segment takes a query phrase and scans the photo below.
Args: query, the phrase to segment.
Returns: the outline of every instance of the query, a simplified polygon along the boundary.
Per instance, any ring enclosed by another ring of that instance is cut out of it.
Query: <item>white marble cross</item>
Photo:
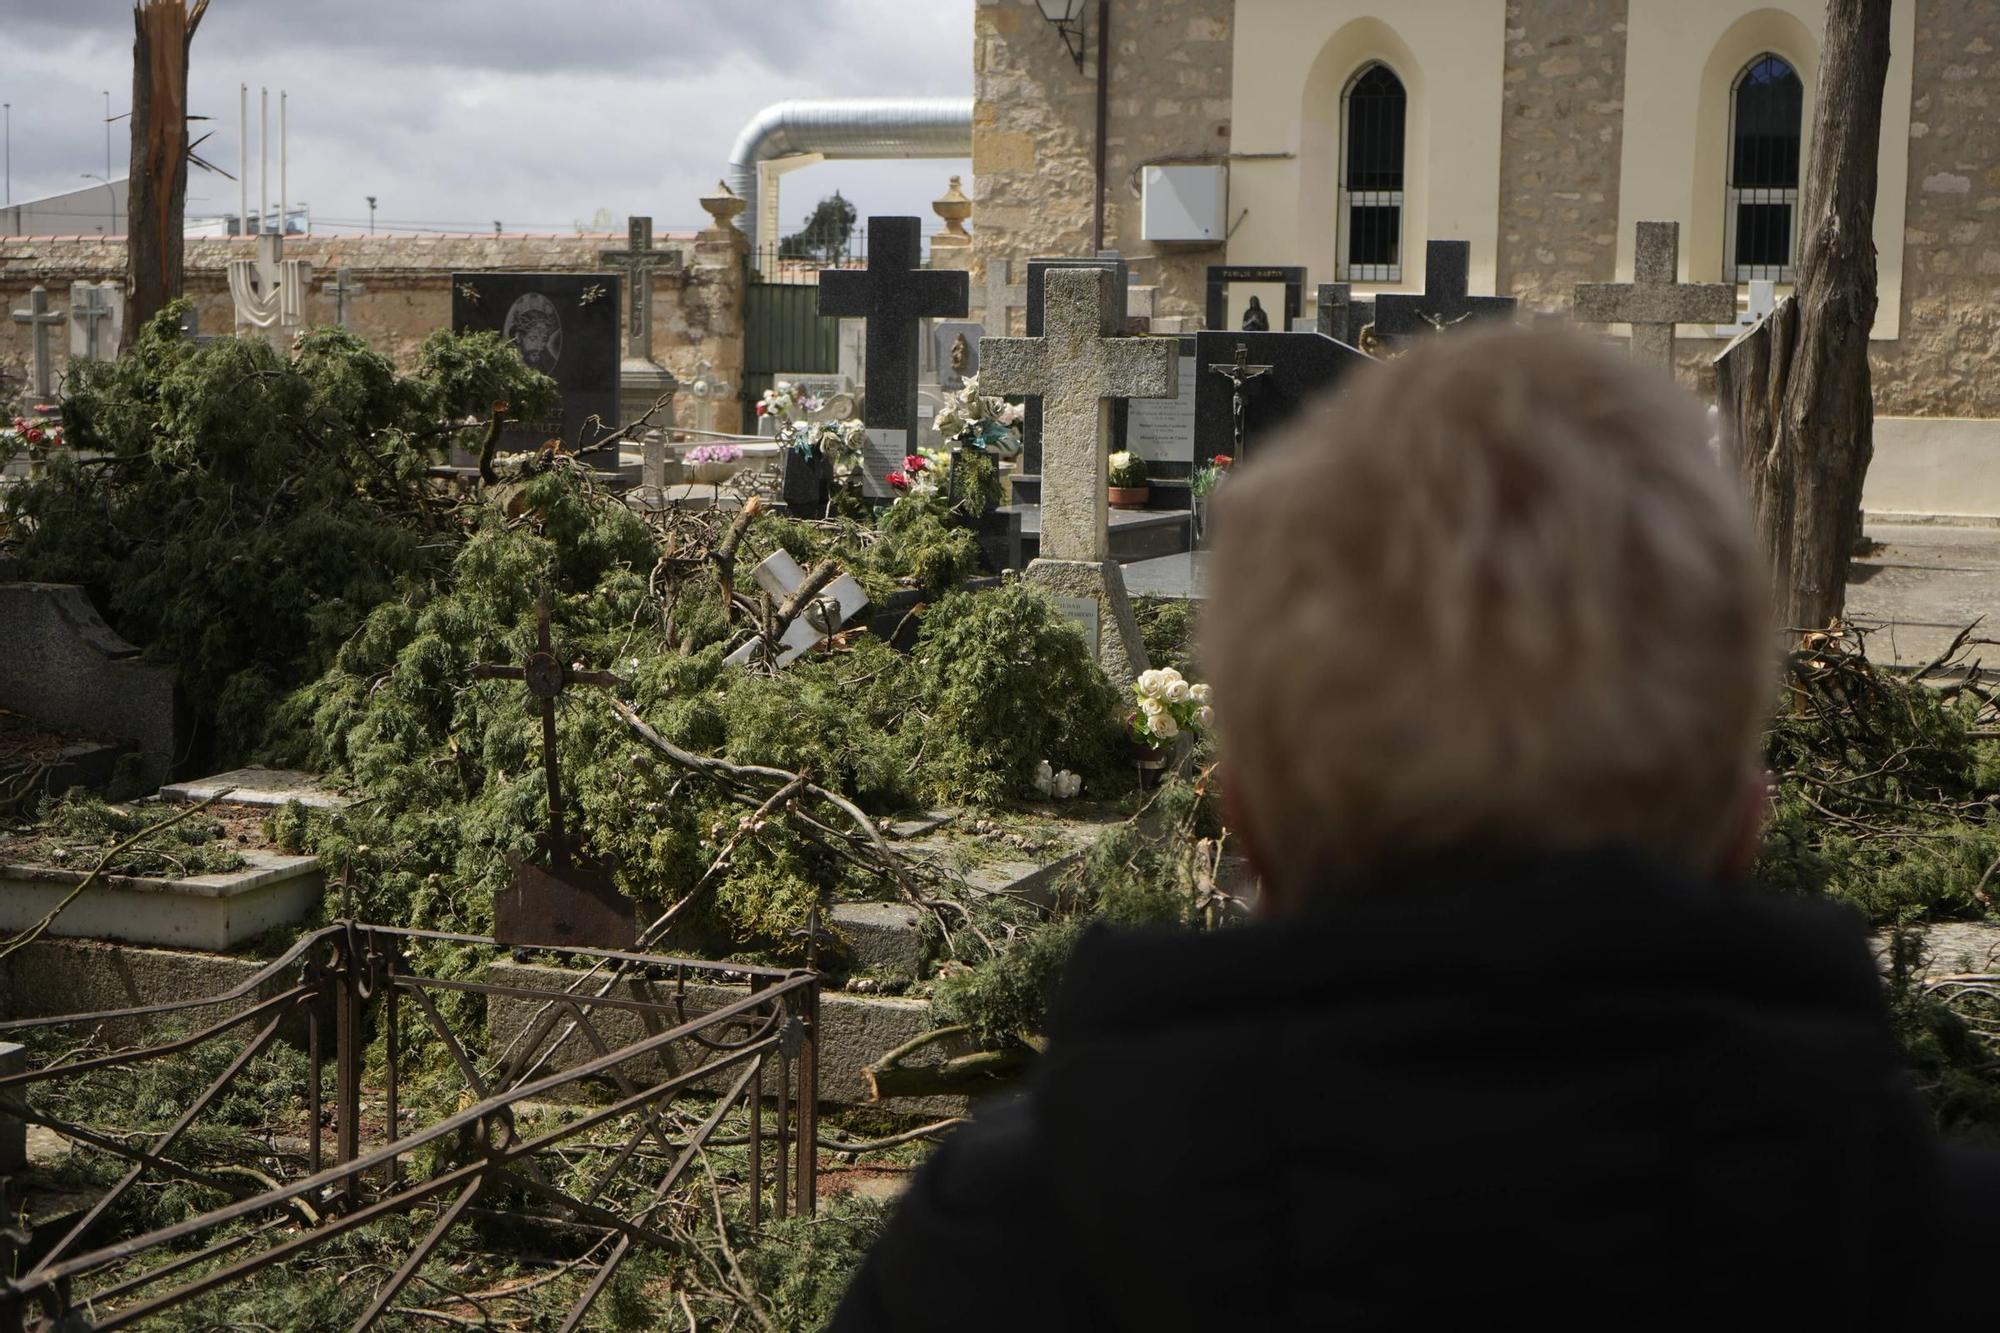
[[[1036,338],[983,337],[980,344],[981,392],[1041,396],[1043,477],[1041,513],[1041,556],[1048,559],[1099,562],[1109,559],[1106,452],[1113,398],[1173,398],[1178,393],[1179,349],[1177,340],[1118,336],[1110,274],[1101,268],[1052,268],[1045,274],[1044,336]]]
[[[38,284],[30,290],[28,308],[14,310],[11,314],[12,321],[30,326],[32,337],[32,392],[39,399],[46,400],[54,393],[53,372],[50,350],[50,329],[66,321],[68,315],[60,309],[49,309],[47,288]]]
[[[1628,323],[1631,327],[1630,345],[1633,358],[1654,363],[1671,374],[1674,363],[1675,327],[1679,322],[1711,325],[1733,321],[1736,313],[1736,292],[1733,283],[1692,284],[1678,282],[1678,222],[1638,222],[1632,283],[1589,283],[1576,285],[1573,314],[1579,322]]]
[[[367,287],[353,279],[351,267],[343,265],[337,270],[335,282],[322,285],[323,293],[334,297],[336,304],[336,325],[343,329],[349,329],[349,298],[365,294]]]
[[[71,325],[70,354],[72,359],[115,359],[122,329],[123,291],[120,283],[72,283],[70,289],[70,309]]]
[[[1026,285],[1010,283],[1010,260],[996,256],[987,262],[979,322],[996,336],[1006,336],[1011,331],[1011,312],[1015,309],[1025,309],[1027,302]]]
[[[838,576],[795,618],[780,637],[775,665],[782,667],[797,659],[834,633],[869,603],[867,595],[856,580],[844,573]],[[784,549],[777,549],[754,569],[753,578],[775,602],[782,602],[802,583],[807,573]],[[755,636],[725,658],[727,664],[741,665],[751,661],[761,643]]]
[[[233,302],[238,336],[247,328],[277,331],[282,344],[294,337],[305,324],[305,299],[311,279],[311,267],[308,261],[283,259],[283,236],[275,231],[257,235],[255,260],[230,260],[228,267],[228,283]]]

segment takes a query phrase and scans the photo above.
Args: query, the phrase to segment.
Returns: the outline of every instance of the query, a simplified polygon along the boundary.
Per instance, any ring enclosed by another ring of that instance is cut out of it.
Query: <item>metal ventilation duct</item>
[[[831,159],[949,158],[971,156],[972,98],[850,98],[782,101],[765,108],[744,127],[732,149],[727,167],[728,186],[748,203],[740,224],[754,247],[759,244],[759,163],[788,155],[816,153]]]

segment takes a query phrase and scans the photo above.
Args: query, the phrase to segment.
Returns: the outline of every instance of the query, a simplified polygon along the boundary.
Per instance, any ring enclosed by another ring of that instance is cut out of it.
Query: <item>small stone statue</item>
[[[966,370],[970,355],[970,348],[966,337],[962,331],[956,337],[949,353],[949,362],[952,369],[956,374],[962,377]]]
[[[1240,327],[1244,331],[1269,331],[1270,326],[1268,315],[1263,309],[1259,297],[1251,296]]]

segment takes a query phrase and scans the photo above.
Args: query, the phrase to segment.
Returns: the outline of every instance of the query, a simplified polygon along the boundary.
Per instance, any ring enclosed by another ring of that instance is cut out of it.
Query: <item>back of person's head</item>
[[[1202,637],[1237,815],[1279,902],[1440,858],[1533,856],[1622,841],[1707,873],[1739,842],[1758,736],[1774,684],[1761,559],[1735,486],[1713,458],[1702,408],[1663,376],[1578,335],[1505,331],[1444,335],[1384,367],[1353,375],[1339,396],[1306,413],[1230,478],[1216,499],[1218,537]]]

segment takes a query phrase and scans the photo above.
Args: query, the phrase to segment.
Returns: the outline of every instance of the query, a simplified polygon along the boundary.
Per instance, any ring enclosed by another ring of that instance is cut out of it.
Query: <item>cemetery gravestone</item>
[[[1195,389],[1195,456],[1253,454],[1256,441],[1270,434],[1313,398],[1337,385],[1349,372],[1375,363],[1373,358],[1343,343],[1318,333],[1203,331],[1196,336],[1196,363],[1200,370]]]
[[[283,258],[283,235],[273,232],[257,235],[255,259],[229,261],[227,279],[234,309],[237,336],[244,336],[247,329],[275,332],[281,346],[287,346],[305,326],[305,300],[311,280],[311,266],[307,261]]]
[[[1197,338],[1191,333],[1176,337],[1178,360],[1178,392],[1171,399],[1134,399],[1128,405],[1123,447],[1151,463],[1182,464],[1191,468],[1196,457],[1196,387],[1198,383]]]
[[[649,217],[629,216],[627,248],[600,250],[599,261],[622,272],[627,290],[627,351],[620,367],[620,420],[614,425],[623,425],[643,417],[664,395],[668,400],[666,406],[652,417],[652,426],[662,430],[673,425],[672,395],[679,385],[672,373],[654,361],[652,350],[652,281],[655,273],[678,274],[682,263],[679,252],[653,249],[653,220]],[[646,451],[664,459],[665,443],[663,439],[647,442]]]
[[[1119,331],[1127,328],[1129,311],[1129,270],[1124,260],[1113,252],[1087,259],[1039,257],[1029,259],[1026,289],[1026,330],[1029,337],[1042,336],[1047,273],[1054,269],[1073,268],[1103,269],[1113,275],[1112,291]],[[1042,469],[1042,406],[1038,396],[1029,396],[1025,402],[1021,429],[1023,446],[1021,468],[1024,474],[1039,475]],[[1114,404],[1113,438],[1120,438],[1124,428],[1125,403],[1121,400]]]
[[[561,395],[556,417],[542,422],[508,422],[501,437],[501,450],[515,452],[534,450],[552,437],[579,454],[616,428],[619,409],[621,312],[617,276],[607,274],[529,273],[454,273],[452,327],[459,332],[488,330],[500,332],[517,346],[526,365],[554,377]]]
[[[1631,328],[1630,350],[1635,360],[1650,362],[1671,374],[1674,364],[1675,328],[1678,323],[1728,323],[1736,315],[1736,293],[1733,283],[1684,284],[1678,281],[1678,222],[1641,222],[1637,224],[1633,283],[1577,284],[1573,311],[1577,320],[1602,323],[1628,323]]]
[[[1205,322],[1207,329],[1219,330],[1231,327],[1227,303],[1227,289],[1233,283],[1281,284],[1284,288],[1284,311],[1281,329],[1290,329],[1303,312],[1303,299],[1306,270],[1301,266],[1257,266],[1220,265],[1207,267]],[[1266,314],[1264,328],[1269,329],[1269,319]]]
[[[32,393],[37,399],[46,400],[54,395],[53,367],[50,352],[50,329],[68,319],[63,311],[49,308],[47,288],[38,284],[30,290],[28,307],[10,312],[14,322],[29,326],[32,346]]]
[[[1384,292],[1375,299],[1375,324],[1378,337],[1391,341],[1438,333],[1473,320],[1511,320],[1517,302],[1510,297],[1468,295],[1470,243],[1464,240],[1429,241],[1426,250],[1425,289],[1422,294]]]
[[[336,325],[343,329],[349,329],[349,300],[366,292],[366,287],[352,278],[353,270],[347,266],[342,266],[337,270],[335,283],[323,284],[322,292],[335,298]]]
[[[124,291],[121,283],[72,283],[70,290],[70,357],[72,361],[80,359],[114,360],[123,335]]]
[[[1316,316],[1316,331],[1350,346],[1360,348],[1363,330],[1375,322],[1376,305],[1373,299],[1355,300],[1350,283],[1326,283],[1319,286]]]
[[[874,498],[887,498],[891,491],[884,479],[917,444],[920,322],[929,317],[966,317],[970,282],[964,271],[921,269],[921,223],[916,217],[870,217],[868,268],[823,270],[820,276],[819,313],[865,319],[864,424],[869,435],[863,458],[864,493]]]
[[[1109,556],[1106,462],[1111,398],[1172,397],[1178,389],[1178,347],[1170,340],[1117,336],[1122,327],[1111,272],[1088,267],[1057,269],[1046,274],[1047,299],[1043,304],[1043,337],[984,339],[982,386],[996,393],[1040,394],[1044,408],[1044,471],[1041,513],[1041,553],[1024,575],[1059,596],[1086,599],[1092,604],[1093,649],[1112,680],[1129,683],[1148,663],[1127,596],[1120,568]]]

